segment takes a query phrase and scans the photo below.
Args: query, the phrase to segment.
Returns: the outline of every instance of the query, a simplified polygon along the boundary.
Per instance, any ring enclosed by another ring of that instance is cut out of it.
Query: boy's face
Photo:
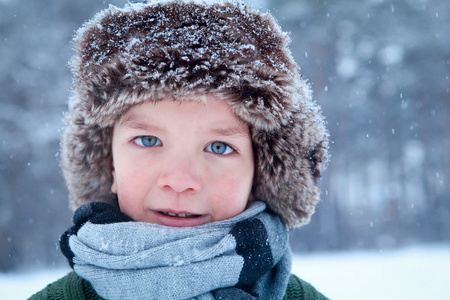
[[[112,144],[113,156],[113,177],[112,192],[117,194],[121,211],[136,221],[179,227],[194,226],[230,218],[244,211],[251,195],[254,169],[254,162],[252,146],[248,125],[237,119],[227,102],[209,95],[205,104],[196,100],[179,102],[164,100],[156,103],[148,102],[132,108],[117,121],[114,127]]]

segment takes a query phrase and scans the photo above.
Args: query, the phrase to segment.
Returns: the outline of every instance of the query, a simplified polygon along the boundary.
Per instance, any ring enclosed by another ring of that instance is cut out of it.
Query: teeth
[[[177,214],[170,212],[161,212],[169,216],[174,217],[184,218],[191,217],[195,217],[196,215],[189,214],[183,213]]]

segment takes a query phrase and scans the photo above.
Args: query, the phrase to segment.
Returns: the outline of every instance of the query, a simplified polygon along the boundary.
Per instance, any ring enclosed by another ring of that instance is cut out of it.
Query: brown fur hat
[[[113,124],[131,107],[149,100],[157,101],[165,97],[181,100],[197,95],[212,94],[228,102],[237,116],[249,124],[254,147],[255,169],[253,195],[264,202],[279,215],[287,226],[292,227],[307,223],[319,199],[320,191],[316,182],[328,159],[328,136],[319,107],[313,102],[309,87],[299,74],[297,65],[287,47],[289,40],[287,34],[283,33],[272,16],[268,13],[264,14],[233,1],[225,0],[215,2],[197,1],[173,1],[168,0],[142,4],[130,4],[121,9],[113,6],[99,13],[79,30],[75,38],[75,55],[72,60],[74,82],[62,140],[62,165],[72,207],[76,208],[85,203],[99,201],[117,204],[117,196],[111,193],[112,173],[111,141]]]

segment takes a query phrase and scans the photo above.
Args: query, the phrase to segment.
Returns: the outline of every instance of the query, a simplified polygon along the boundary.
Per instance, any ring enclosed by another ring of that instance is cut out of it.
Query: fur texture
[[[149,100],[158,101],[166,96],[178,101],[210,93],[228,102],[237,116],[250,125],[255,153],[255,172],[253,194],[280,215],[285,224],[292,227],[307,223],[321,195],[317,181],[327,161],[328,136],[319,107],[312,100],[310,88],[298,73],[298,68],[287,46],[289,41],[270,14],[263,14],[235,2],[226,0],[213,3],[194,1],[161,1],[150,4],[131,4],[122,9],[112,6],[101,12],[79,30],[75,38],[75,55],[72,60],[74,82],[62,140],[62,165],[73,209],[88,202],[99,201],[115,204],[117,200],[110,190],[112,179],[111,135],[114,122],[131,107]]]

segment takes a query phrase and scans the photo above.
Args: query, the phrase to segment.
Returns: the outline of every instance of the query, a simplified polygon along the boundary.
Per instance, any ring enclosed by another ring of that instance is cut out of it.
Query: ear
[[[112,171],[113,181],[111,187],[111,192],[115,194],[117,194],[118,189],[117,188],[117,181],[114,167],[114,163],[112,167]]]

